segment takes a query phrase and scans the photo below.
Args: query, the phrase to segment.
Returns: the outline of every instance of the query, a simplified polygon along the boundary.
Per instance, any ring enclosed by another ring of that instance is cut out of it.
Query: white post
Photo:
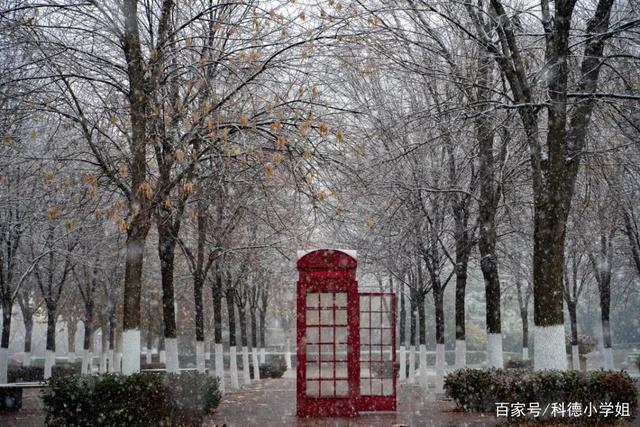
[[[218,378],[221,392],[224,393],[224,389],[225,385],[224,380],[224,367],[223,360],[224,362],[223,351],[223,347],[222,343],[215,343],[214,347],[215,367],[215,374]]]
[[[443,393],[443,384],[445,369],[445,344],[436,344],[436,359],[435,363],[436,373],[436,393]]]
[[[159,351],[159,362],[161,363],[165,363],[166,365],[166,349],[165,351],[164,349]]]
[[[291,356],[290,345],[290,340],[288,337],[286,343],[285,359],[287,371],[290,371],[292,368]]]
[[[260,363],[262,364],[266,363],[266,350],[263,346],[261,349],[260,347]]]
[[[211,357],[211,353],[210,352],[211,348],[211,344],[209,341],[205,340],[204,343],[205,357],[205,361],[209,361]]]
[[[148,364],[152,363],[152,349],[149,347],[145,347],[145,363]]]
[[[579,349],[579,345],[572,345],[572,360],[573,370],[580,370]]]
[[[8,348],[0,347],[0,384],[6,384],[8,381]]]
[[[420,381],[421,385],[426,389],[428,387],[427,374],[427,359],[426,344],[420,344],[419,349],[419,359]]]
[[[534,358],[534,370],[552,369],[567,370],[567,364],[564,324],[559,325],[545,326],[534,326],[534,345],[535,349]]]
[[[239,383],[237,363],[237,355],[235,346],[230,346],[230,363],[231,385],[232,389],[239,389]]]
[[[75,362],[75,352],[68,352],[67,357],[67,362],[71,364]],[[25,353],[25,359],[27,355],[30,355],[30,353]],[[28,366],[30,365],[26,365],[24,366]]]
[[[113,364],[113,368],[112,372],[117,373],[121,372],[122,357],[122,353],[118,351],[117,350],[114,354]]]
[[[100,353],[99,372],[100,373],[106,373],[107,371],[107,351],[103,348]]]
[[[86,375],[91,373],[90,370],[90,361],[91,355],[90,351],[82,349],[82,359],[81,374]]]
[[[243,385],[251,384],[250,383],[251,380],[250,377],[249,358],[247,346],[243,346],[242,349],[243,374]]]
[[[523,347],[522,352],[522,356],[523,360],[528,360],[529,358],[529,354],[528,347]]]
[[[177,338],[169,338],[165,337],[166,361],[166,372],[175,373],[179,373],[179,369],[178,348]]]
[[[205,344],[204,341],[196,341],[196,367],[198,371],[199,372],[204,373],[205,371],[205,355],[204,348]]]
[[[604,369],[609,370],[614,370],[613,351],[611,347],[610,347],[605,347],[604,350]]]
[[[409,372],[408,383],[410,384],[414,384],[415,382],[415,355],[416,357],[415,351],[415,347],[414,345],[410,345],[409,356]]]
[[[455,347],[455,369],[462,369],[466,367],[466,340],[456,340]]]
[[[252,352],[252,362],[254,374],[254,380],[260,380],[259,367],[259,362],[258,349],[255,347],[253,347]]]
[[[399,361],[400,365],[399,370],[399,381],[402,382],[406,381],[406,374],[407,376],[406,367],[406,349],[404,345],[401,345],[399,351]]]
[[[29,352],[25,352],[24,355],[23,362],[23,366],[27,367],[31,366],[31,353]]]
[[[503,359],[503,354],[502,337],[501,333],[490,333],[486,335],[488,344],[487,349],[487,358],[488,356],[487,365],[490,368],[504,368]]]
[[[122,370],[122,374],[128,374],[140,372],[140,330],[136,329],[132,329],[123,331],[123,347]]]
[[[113,349],[109,349],[108,352],[108,372],[113,373],[113,372],[117,372],[115,369],[115,361],[114,356],[115,358],[115,353]]]
[[[51,377],[52,373],[52,367],[54,366],[55,362],[55,351],[51,350],[46,350],[45,353],[44,377],[44,379],[47,379]]]

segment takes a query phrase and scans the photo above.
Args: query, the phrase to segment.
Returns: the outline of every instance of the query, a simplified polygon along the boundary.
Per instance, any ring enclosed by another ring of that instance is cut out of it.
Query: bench
[[[0,411],[19,411],[22,406],[22,402],[23,390],[26,388],[39,388],[43,387],[43,382],[22,382],[20,383],[14,383],[0,384]]]

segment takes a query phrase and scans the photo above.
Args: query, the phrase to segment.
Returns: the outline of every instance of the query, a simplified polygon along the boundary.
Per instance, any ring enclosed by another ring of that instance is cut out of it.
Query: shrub
[[[531,359],[524,360],[520,359],[509,359],[505,364],[505,369],[532,369],[533,367],[533,363]]]
[[[21,382],[29,382],[44,381],[44,368],[41,366],[30,366],[26,367],[22,366],[12,366],[8,368],[8,382],[12,383]],[[70,364],[66,364],[54,365],[52,368],[52,377],[61,377],[81,374],[81,366],[78,364]]]
[[[43,396],[44,406],[46,414],[46,426],[115,426],[119,425],[138,426],[149,426],[163,424],[200,425],[204,416],[219,404],[220,396],[217,379],[204,374],[194,373],[175,374],[153,373],[138,373],[133,375],[107,374],[88,376],[54,377],[47,381]]]
[[[554,403],[563,403],[580,402],[584,408],[591,404],[597,406],[601,403],[629,403],[631,418],[625,420],[630,421],[636,413],[638,404],[637,399],[638,392],[633,381],[626,373],[606,371],[588,371],[590,372],[548,370],[535,372],[530,370],[518,369],[503,370],[499,369],[482,370],[474,369],[463,369],[452,372],[445,377],[444,388],[446,393],[459,408],[472,411],[496,411],[496,403],[528,403],[537,402],[543,408]],[[614,422],[615,413],[603,418],[601,413],[591,415],[593,420]],[[546,415],[551,418],[551,409]]]
[[[286,370],[286,363],[284,358],[272,358],[271,360],[263,364],[259,365],[259,371],[261,379],[266,378],[281,378]],[[250,376],[253,377],[253,365],[250,364],[249,368],[250,370]]]

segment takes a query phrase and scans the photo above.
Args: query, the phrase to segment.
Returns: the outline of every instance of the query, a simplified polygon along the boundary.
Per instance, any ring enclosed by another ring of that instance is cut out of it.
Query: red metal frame
[[[299,275],[297,286],[297,416],[357,416],[359,411],[396,410],[395,321],[395,298],[394,294],[375,293],[359,294],[356,278],[357,260],[342,251],[325,249],[311,252],[300,258],[297,264]],[[385,396],[360,396],[360,299],[360,295],[391,296],[391,335],[393,394]],[[344,333],[344,311],[346,307],[347,331],[346,355],[336,349],[343,349],[343,341],[337,337]],[[346,305],[337,297],[338,293],[346,293]],[[341,376],[346,361],[347,378]],[[308,367],[314,377],[307,378]],[[342,395],[345,391],[345,378],[348,385],[346,395]],[[310,307],[306,306],[309,293]],[[307,344],[307,331],[311,342]]]

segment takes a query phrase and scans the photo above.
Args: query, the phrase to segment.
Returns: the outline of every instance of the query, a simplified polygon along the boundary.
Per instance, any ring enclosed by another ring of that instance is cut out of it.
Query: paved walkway
[[[352,427],[359,426],[381,426],[390,427],[396,424],[414,427],[423,426],[436,426],[440,427],[457,426],[495,426],[499,421],[492,415],[462,413],[454,410],[454,404],[449,401],[437,400],[432,390],[426,394],[421,387],[413,385],[400,385],[398,393],[398,410],[394,413],[372,413],[362,414],[356,418],[304,418],[300,419],[295,416],[295,379],[286,378],[262,380],[238,391],[225,395],[216,413],[207,419],[207,426],[225,425],[231,427],[258,426],[262,427],[289,426],[303,427],[312,426]]]

